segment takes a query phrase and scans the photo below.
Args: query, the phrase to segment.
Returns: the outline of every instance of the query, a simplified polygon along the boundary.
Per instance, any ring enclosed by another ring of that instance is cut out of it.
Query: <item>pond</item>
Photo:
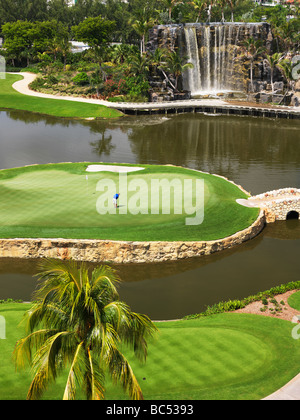
[[[270,119],[189,114],[169,116],[154,116],[124,117],[118,120],[96,121],[84,121],[53,118],[25,112],[0,110],[0,169],[35,164],[78,161],[150,164],[174,164],[224,176],[240,185],[253,195],[274,189],[289,187],[300,188],[300,168],[299,121],[275,120]],[[201,257],[190,260],[165,263],[117,266],[123,281],[119,289],[121,298],[127,302],[133,310],[147,314],[153,319],[175,319],[191,313],[203,311],[206,307],[222,300],[241,298],[282,283],[299,280],[300,223],[297,219],[269,224],[259,236],[241,246],[206,257]],[[37,261],[2,259],[0,263],[0,298],[30,299],[36,283],[35,275]]]

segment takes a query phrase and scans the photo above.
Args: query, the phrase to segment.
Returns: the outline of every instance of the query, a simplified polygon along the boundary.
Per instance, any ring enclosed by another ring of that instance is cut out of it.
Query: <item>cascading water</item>
[[[199,55],[199,51],[197,41],[196,32],[195,28],[191,27],[186,27],[188,28],[184,28],[186,44],[187,51],[189,59],[189,62],[193,64],[193,68],[189,68],[186,73],[190,90],[194,92],[202,90],[201,79],[201,75]]]
[[[189,62],[193,63],[194,67],[184,74],[184,80],[185,88],[191,91],[194,96],[198,93],[209,92],[216,92],[232,90],[242,90],[242,76],[240,73],[240,78],[233,72],[236,66],[235,57],[239,40],[239,26],[227,24],[208,24],[202,25],[197,28],[193,27],[184,28],[186,47],[186,55]],[[201,40],[200,48],[195,48],[198,44],[198,39]]]
[[[244,41],[250,37],[254,37],[254,39],[261,39],[269,52],[271,51],[272,39],[270,25],[264,22],[258,23],[240,23],[236,22],[220,23],[187,23],[183,25],[159,25],[151,29],[149,33],[149,41],[146,49],[154,52],[156,48],[164,48],[175,51],[179,51],[181,55],[193,64],[193,69],[189,69],[184,72],[182,79],[182,88],[191,92],[193,97],[204,92],[209,94],[227,91],[246,91],[247,83],[247,75],[243,66],[243,62],[242,58]]]

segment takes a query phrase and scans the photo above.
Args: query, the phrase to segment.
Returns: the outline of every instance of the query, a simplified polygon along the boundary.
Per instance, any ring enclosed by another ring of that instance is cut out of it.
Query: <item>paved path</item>
[[[23,79],[14,83],[12,87],[20,93],[32,96],[64,100],[97,104],[102,105],[112,108],[134,109],[137,108],[144,109],[148,109],[151,105],[151,108],[156,108],[169,107],[171,103],[173,106],[175,102],[153,103],[137,103],[111,102],[103,100],[98,99],[94,99],[79,97],[64,96],[42,93],[33,91],[27,86],[38,76],[35,74],[24,72],[20,72],[19,75],[23,76]],[[220,99],[203,99],[199,100],[192,100],[176,101],[176,106],[182,106],[187,105],[192,103],[196,105],[212,105],[210,106],[219,105],[229,105],[225,102]]]
[[[91,103],[105,106],[123,111],[129,110],[168,109],[168,108],[195,107],[199,106],[208,107],[212,106],[233,109],[251,109],[255,110],[260,109],[264,111],[272,111],[276,110],[287,111],[291,114],[300,114],[300,107],[293,107],[281,106],[276,108],[260,108],[257,106],[233,105],[221,99],[195,99],[178,101],[162,102],[129,103],[121,102],[110,102],[105,100],[85,98],[81,97],[63,96],[50,94],[46,94],[30,90],[28,86],[38,75],[25,72],[21,72],[17,74],[23,75],[23,79],[14,83],[12,87],[20,93],[32,96],[80,102]]]
[[[262,400],[300,400],[300,374],[299,374],[294,378],[287,384],[286,385],[267,397],[266,397]]]
[[[22,75],[23,79],[14,83],[12,87],[20,93],[33,96],[56,99],[91,103],[103,105],[111,108],[115,108],[119,109],[121,105],[123,109],[136,108],[145,109],[149,108],[150,103],[114,103],[103,100],[92,99],[76,97],[62,96],[41,93],[30,90],[28,86],[37,76],[34,74],[24,72],[18,74]],[[286,385],[267,397],[262,400],[300,400],[300,373]],[[200,99],[202,100],[176,101],[176,106],[182,106],[190,104],[191,102],[196,105],[206,105],[210,106],[226,105],[231,107],[232,106],[220,99]],[[167,107],[174,103],[151,103],[151,108],[158,108]],[[299,108],[288,107],[292,111],[300,111]],[[252,203],[248,202],[248,205],[254,206],[258,203]]]
[[[262,198],[251,197],[247,199],[237,199],[236,201],[240,204],[246,207],[256,207],[263,208],[269,203],[276,202],[280,202],[284,200],[288,201],[293,200],[297,200],[300,198],[300,194],[298,193],[292,196],[290,195],[284,195],[276,197]]]

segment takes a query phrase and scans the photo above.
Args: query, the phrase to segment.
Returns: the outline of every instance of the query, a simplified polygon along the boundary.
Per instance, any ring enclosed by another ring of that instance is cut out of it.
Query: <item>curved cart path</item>
[[[34,91],[29,88],[29,84],[37,78],[37,74],[30,73],[26,72],[21,72],[19,73],[11,73],[14,74],[18,74],[24,77],[23,79],[16,82],[11,86],[20,93],[27,95],[40,97],[44,98],[48,98],[65,100],[89,103],[103,105],[112,108],[120,108],[120,106],[123,108],[148,108],[151,104],[151,108],[161,108],[165,105],[170,104],[165,102],[153,103],[138,103],[110,102],[105,100],[68,96],[63,96],[43,93]],[[196,105],[225,105],[228,103],[220,99],[201,99],[197,100],[188,100],[176,101],[176,105],[186,105],[192,103]]]

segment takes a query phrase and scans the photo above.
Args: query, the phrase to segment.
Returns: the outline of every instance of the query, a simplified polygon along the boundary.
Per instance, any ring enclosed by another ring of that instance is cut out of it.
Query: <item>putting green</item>
[[[179,167],[142,165],[144,169],[123,174],[109,171],[87,172],[88,163],[38,165],[0,171],[0,234],[1,238],[16,237],[49,237],[148,241],[153,240],[212,240],[228,236],[251,225],[258,216],[258,209],[243,207],[236,203],[235,199],[248,197],[237,186],[219,177]],[[113,207],[113,193],[120,193],[117,210]]]
[[[300,352],[299,340],[294,340],[291,335],[291,322],[264,316],[244,314],[228,314],[224,313],[195,320],[162,322],[156,324],[159,330],[157,337],[149,342],[146,364],[139,363],[129,349],[123,349],[142,388],[145,400],[188,400],[227,399],[256,400],[265,397],[284,385],[298,373],[298,363]],[[6,325],[6,339],[0,340],[1,359],[0,370],[0,394],[3,399],[25,399],[31,380],[29,368],[23,371],[15,371],[12,355],[17,340],[24,336],[24,324],[20,324],[24,311],[30,309],[30,304],[8,303],[0,306],[0,314]],[[58,377],[56,383],[50,386],[43,398],[47,399],[61,399],[66,382],[66,374]],[[127,398],[121,388],[112,384],[107,377],[106,390],[106,400],[119,400]]]

